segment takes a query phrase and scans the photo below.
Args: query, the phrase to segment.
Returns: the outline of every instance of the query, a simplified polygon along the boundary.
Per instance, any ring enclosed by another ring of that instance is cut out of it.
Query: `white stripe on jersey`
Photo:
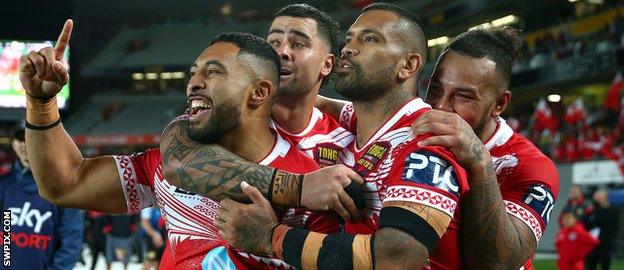
[[[122,189],[126,202],[126,213],[131,214],[137,213],[142,209],[150,207],[155,205],[155,201],[152,189],[148,186],[138,183],[136,171],[132,162],[131,161],[129,156],[113,156],[118,172]]]
[[[499,117],[497,121],[498,126],[496,131],[495,132],[485,145],[488,150],[490,150],[495,147],[503,145],[512,137],[514,133],[513,129],[509,126],[503,118]]]
[[[532,231],[537,243],[538,243],[541,238],[543,234],[543,230],[541,226],[538,218],[531,211],[516,203],[510,201],[504,200],[506,208],[506,212],[516,217],[525,223]]]

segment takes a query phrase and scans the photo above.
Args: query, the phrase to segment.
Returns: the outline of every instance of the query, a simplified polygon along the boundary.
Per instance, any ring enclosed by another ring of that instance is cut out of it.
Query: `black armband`
[[[337,234],[327,235],[300,229],[291,228],[287,231],[280,248],[283,250],[283,260],[298,269],[345,269],[372,270],[373,266],[372,235]]]
[[[26,121],[25,122],[25,128],[33,130],[41,131],[50,129],[60,124],[61,122],[61,118],[52,123],[44,126],[42,126],[34,125]]]
[[[399,230],[411,236],[426,247],[430,255],[440,238],[440,237],[434,228],[420,216],[408,210],[398,207],[385,207],[381,209],[380,218],[380,229],[386,227]]]

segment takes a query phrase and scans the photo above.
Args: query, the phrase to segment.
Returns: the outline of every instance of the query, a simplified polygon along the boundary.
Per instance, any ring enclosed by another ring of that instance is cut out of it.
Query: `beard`
[[[484,131],[484,129],[488,121],[490,112],[492,110],[486,110],[482,116],[473,129],[476,135],[481,139]]]
[[[381,69],[370,74],[367,74],[359,64],[354,62],[349,62],[354,72],[349,73],[343,76],[337,75],[336,80],[336,91],[350,101],[371,101],[376,100],[388,93],[395,77],[395,73],[394,69],[396,63],[392,63]]]
[[[241,113],[236,103],[230,100],[225,102],[221,105],[214,108],[213,114],[208,121],[204,128],[190,126],[188,130],[188,137],[195,141],[204,144],[212,144],[217,142],[223,136],[239,127],[241,120]]]

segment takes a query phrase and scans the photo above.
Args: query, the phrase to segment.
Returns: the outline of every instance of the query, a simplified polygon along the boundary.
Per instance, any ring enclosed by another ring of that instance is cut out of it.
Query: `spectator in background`
[[[587,218],[586,224],[588,229],[594,234],[597,234],[600,241],[600,244],[591,252],[587,258],[587,269],[591,270],[596,269],[599,262],[602,270],[606,270],[610,269],[610,265],[613,254],[615,250],[615,241],[618,228],[619,219],[618,218],[619,214],[618,209],[610,205],[607,193],[605,190],[597,190],[593,195],[595,209]]]
[[[12,214],[11,223],[12,265],[6,269],[20,270],[55,269],[72,269],[78,260],[83,242],[83,216],[80,210],[58,207],[40,197],[36,183],[30,170],[28,155],[25,146],[25,133],[23,129],[19,129],[14,133],[11,143],[17,159],[9,173],[0,177],[0,209],[10,209]],[[5,269],[4,265],[0,265],[0,269]]]
[[[565,208],[566,209],[573,212],[577,220],[584,221],[587,216],[593,211],[593,207],[590,203],[586,201],[583,195],[582,187],[579,185],[572,185],[570,189],[570,198]]]
[[[126,270],[132,253],[133,242],[134,238],[133,235],[136,230],[136,215],[110,215],[110,223],[106,230],[108,233],[106,236],[106,256],[109,263],[116,261],[122,262]]]
[[[89,226],[86,229],[90,231],[86,234],[89,236],[87,243],[90,249],[92,257],[92,264],[90,269],[94,270],[97,264],[99,257],[100,252],[105,255],[106,239],[104,232],[104,229],[108,223],[108,218],[107,214],[102,213],[94,211],[87,211],[87,217]],[[110,269],[110,262],[106,260],[106,269]]]
[[[578,222],[575,212],[571,209],[566,209],[562,215],[562,227],[555,241],[555,247],[558,254],[557,265],[559,270],[583,270],[585,265],[585,258],[590,251],[598,245],[599,241],[586,231],[581,222]]]
[[[160,210],[154,207],[146,208],[141,211],[141,234],[145,248],[143,269],[146,270],[153,268],[157,269],[165,248],[166,238],[166,233],[164,219],[162,218]]]

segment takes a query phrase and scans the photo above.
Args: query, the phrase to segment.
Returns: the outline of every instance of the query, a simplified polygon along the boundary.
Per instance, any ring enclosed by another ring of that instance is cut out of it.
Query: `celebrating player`
[[[346,234],[323,234],[277,224],[268,203],[255,188],[245,185],[244,190],[255,203],[247,205],[224,199],[216,224],[225,240],[237,248],[259,252],[271,253],[298,268],[349,269],[419,269],[423,267],[432,249],[447,230],[457,230],[457,223],[449,226],[459,201],[468,190],[465,171],[457,165],[451,152],[439,146],[420,147],[417,143],[428,136],[412,136],[411,123],[432,108],[418,98],[412,99],[410,93],[423,66],[427,40],[421,25],[413,14],[397,6],[386,4],[372,4],[365,9],[348,31],[341,59],[338,63],[336,88],[341,94],[353,101],[353,108],[359,120],[357,124],[357,139],[350,147],[355,154],[355,170],[365,178],[365,218],[361,221],[346,221]],[[253,228],[257,236],[243,233]]]
[[[282,66],[280,72],[280,85],[275,97],[272,113],[272,122],[280,134],[323,167],[339,163],[353,165],[353,155],[347,147],[353,140],[354,136],[331,117],[314,107],[318,92],[329,76],[335,61],[333,52],[338,46],[338,24],[329,17],[326,13],[306,4],[296,4],[287,6],[277,12],[270,28],[267,40],[279,54]],[[274,170],[250,163],[231,165],[222,162],[224,156],[226,160],[235,158],[235,154],[227,152],[215,145],[184,144],[189,141],[185,133],[175,133],[170,130],[175,127],[175,123],[165,130],[161,144],[166,178],[173,184],[196,193],[211,196],[223,177],[237,177],[253,169],[254,180],[246,180],[261,190],[264,195],[273,196],[268,190],[279,190],[268,185]],[[320,178],[317,183],[312,179],[303,185],[303,189],[319,191],[301,197],[301,204],[315,210],[333,209],[347,220],[360,214],[351,199],[341,189],[351,182],[345,181],[339,186]],[[309,212],[300,209],[285,218],[292,224],[305,222],[314,223],[314,219],[309,218]],[[332,185],[336,192],[328,193],[323,191]],[[327,204],[314,204],[314,201],[331,201]],[[347,167],[339,166],[343,171],[347,173]],[[211,153],[202,156],[198,153]],[[231,187],[238,189],[238,184]],[[300,181],[296,178],[290,181]]]
[[[416,134],[432,133],[437,134],[422,141],[422,145],[441,145],[449,148],[455,155],[458,161],[467,171],[471,189],[461,206],[461,254],[458,235],[446,233],[431,258],[432,268],[509,269],[532,269],[530,260],[545,229],[558,194],[559,182],[556,168],[551,160],[540,152],[530,141],[512,130],[500,116],[508,105],[511,97],[509,87],[512,65],[519,54],[520,42],[517,32],[511,28],[475,30],[460,34],[440,55],[427,92],[426,101],[436,109],[425,114],[414,123]]]
[[[156,149],[129,156],[107,156],[92,158],[84,158],[64,129],[61,123],[55,96],[69,78],[67,71],[59,61],[69,41],[73,25],[72,21],[68,19],[54,49],[46,48],[36,52],[32,52],[20,59],[20,79],[27,92],[26,141],[27,148],[33,155],[30,160],[37,183],[43,196],[57,205],[114,213],[133,212],[158,203],[164,213],[170,233],[170,238],[177,266],[187,269],[199,268],[206,251],[217,245],[218,236],[213,225],[214,212],[218,206],[214,199],[243,197],[238,185],[242,177],[253,180],[254,170],[249,170],[219,187],[220,191],[210,198],[195,195],[170,185],[164,178],[160,166],[160,152]],[[194,69],[202,73],[187,87],[189,108],[192,114],[187,122],[197,138],[228,139],[224,142],[236,153],[251,160],[266,158],[267,164],[300,164],[293,169],[304,171],[316,164],[303,155],[299,155],[281,138],[272,134],[267,124],[272,94],[277,84],[279,60],[273,49],[263,41],[248,35],[233,34],[221,36],[199,56]],[[339,196],[329,188],[342,185],[333,180],[346,176],[349,172],[338,168],[327,168],[318,174],[298,175],[276,170],[274,177],[262,181],[277,182],[287,186],[294,177],[304,184],[313,179],[322,179],[327,185],[315,187],[314,191]],[[294,188],[275,197],[289,206],[299,206],[297,198],[304,197],[318,205],[329,205],[328,201],[319,201],[327,197],[308,196],[307,190]],[[245,121],[238,123],[223,123],[229,132],[202,129],[210,122],[213,107],[215,114],[236,115],[246,114]],[[262,141],[261,147],[234,148],[231,143],[238,145],[251,138]],[[224,160],[229,164],[239,164],[243,159],[237,156]],[[228,134],[233,132],[242,135],[234,140]],[[224,87],[214,88],[205,88],[215,83]],[[228,96],[235,96],[240,99],[233,101]],[[277,263],[271,260],[261,260],[266,263]],[[254,148],[261,152],[250,151]],[[206,82],[210,76],[210,85]]]

